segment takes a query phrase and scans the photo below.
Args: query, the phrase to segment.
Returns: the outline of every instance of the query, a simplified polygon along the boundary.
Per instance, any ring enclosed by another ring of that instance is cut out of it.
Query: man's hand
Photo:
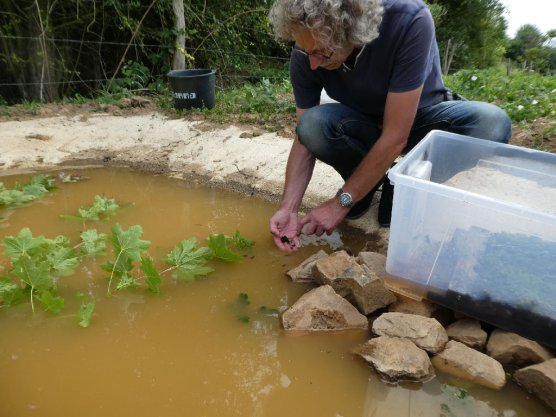
[[[300,246],[299,236],[301,228],[297,214],[285,209],[279,209],[272,217],[270,220],[270,230],[272,234],[274,242],[279,249],[290,252],[298,249]]]
[[[349,212],[349,208],[340,206],[336,198],[333,198],[311,210],[308,214],[301,218],[299,223],[304,234],[310,235],[313,234],[320,236],[324,233],[330,235],[345,216]]]

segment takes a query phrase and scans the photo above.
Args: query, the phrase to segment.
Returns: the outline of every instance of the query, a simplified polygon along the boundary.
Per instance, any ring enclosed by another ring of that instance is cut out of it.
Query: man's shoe
[[[382,191],[378,209],[378,222],[380,226],[385,227],[389,227],[391,220],[393,197],[394,187],[388,178],[386,177],[382,185]]]

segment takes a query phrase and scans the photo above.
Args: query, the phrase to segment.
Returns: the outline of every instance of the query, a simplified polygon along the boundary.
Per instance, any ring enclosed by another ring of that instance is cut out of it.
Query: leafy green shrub
[[[556,93],[556,77],[521,71],[515,71],[509,76],[497,69],[489,69],[485,70],[462,70],[452,75],[445,77],[446,84],[453,90],[461,94],[468,99],[495,103],[508,113],[513,122],[532,121],[539,117],[555,117],[556,111],[554,100]]]

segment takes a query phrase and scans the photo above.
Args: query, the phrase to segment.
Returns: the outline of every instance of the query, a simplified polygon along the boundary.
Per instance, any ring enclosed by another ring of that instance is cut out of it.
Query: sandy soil
[[[63,166],[93,165],[124,166],[166,174],[173,177],[204,182],[209,185],[258,196],[277,202],[281,195],[284,179],[284,171],[292,139],[273,133],[266,133],[249,127],[227,126],[212,126],[208,128],[203,122],[167,117],[157,111],[134,114],[94,113],[90,112],[72,113],[63,112],[26,118],[0,120],[0,168],[2,176],[25,171],[45,170]],[[309,208],[331,197],[343,183],[338,174],[328,166],[318,162],[304,201],[304,207]],[[380,228],[376,221],[377,202],[363,218],[348,223],[366,233],[378,234],[387,240],[388,229]]]

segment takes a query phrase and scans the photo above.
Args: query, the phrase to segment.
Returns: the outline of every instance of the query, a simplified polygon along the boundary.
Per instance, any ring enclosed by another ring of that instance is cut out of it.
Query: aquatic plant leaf
[[[3,305],[9,307],[14,305],[22,301],[24,296],[24,290],[21,288],[8,277],[0,277],[0,299]]]
[[[36,261],[25,255],[13,261],[13,268],[11,272],[32,288],[42,291],[45,291],[55,286],[50,275],[50,265],[45,261]]]
[[[115,254],[122,254],[117,257],[124,257],[132,261],[140,261],[142,253],[150,247],[150,241],[140,239],[143,233],[142,227],[139,225],[130,226],[127,231],[124,231],[119,224],[114,224],[111,229],[112,231],[111,241]]]
[[[4,297],[4,294],[8,293],[18,288],[18,286],[10,279],[6,277],[0,277],[0,297]]]
[[[109,261],[106,262],[101,265],[102,269],[112,274],[119,275],[125,274],[129,272],[133,269],[133,265],[132,261],[128,258],[124,257],[119,257],[116,263]]]
[[[133,268],[133,261],[141,261],[142,255],[150,245],[150,241],[142,240],[140,238],[143,232],[142,227],[138,225],[132,226],[125,232],[119,224],[114,224],[111,229],[112,230],[111,241],[116,258],[114,262],[110,261],[105,263],[100,267],[110,273],[110,278],[107,292],[110,293],[111,284],[114,277],[118,277],[117,289],[121,289],[133,287],[137,287],[140,285],[128,274]]]
[[[130,275],[126,273],[124,273],[120,277],[116,287],[117,290],[121,290],[129,288],[136,288],[140,287],[140,284]]]
[[[44,196],[48,191],[42,184],[38,183],[33,183],[31,184],[27,184],[21,187],[21,191],[22,191],[24,195],[31,197],[32,199],[36,199]]]
[[[174,266],[178,278],[190,281],[194,279],[197,276],[204,276],[214,271],[212,267],[206,265],[207,261],[213,257],[213,253],[211,249],[204,247],[198,248],[196,238],[192,238],[187,240],[184,240],[174,247],[170,253],[166,256],[165,261],[168,264]]]
[[[63,247],[57,247],[47,253],[46,257],[52,268],[56,271],[61,274],[68,274],[72,272],[79,264],[79,258],[75,254],[71,248]]]
[[[47,247],[69,247],[70,245],[70,241],[68,237],[61,235],[59,235],[52,239],[45,238],[45,243]]]
[[[107,236],[103,233],[98,233],[96,229],[88,229],[80,234],[81,239],[82,241],[81,252],[86,255],[92,256],[105,254],[106,248],[106,240]]]
[[[205,276],[213,272],[214,268],[205,265],[197,264],[184,264],[176,267],[176,274],[177,278],[187,281],[192,281],[196,279],[196,277]]]
[[[94,196],[94,201],[91,206],[79,208],[76,216],[61,216],[64,218],[71,218],[76,217],[84,221],[99,221],[108,218],[113,215],[120,206],[117,203],[115,199],[109,198],[104,197],[99,195]]]
[[[160,293],[159,285],[161,281],[160,275],[154,265],[152,258],[147,256],[142,258],[141,264],[141,268],[146,275],[145,282],[149,290],[157,294]]]
[[[55,295],[50,291],[46,290],[47,291],[41,291],[37,297],[36,297],[45,308],[55,314],[59,314],[64,306],[64,300],[62,297]]]
[[[251,247],[255,245],[255,241],[253,240],[248,239],[242,236],[238,230],[236,230],[230,239],[233,245],[239,249],[246,249]]]
[[[20,257],[25,256],[33,257],[35,255],[41,250],[41,246],[46,242],[44,236],[33,237],[31,230],[28,228],[22,228],[17,237],[9,236],[4,237],[3,241],[4,251],[5,255],[11,258],[12,262],[17,261]]]
[[[17,190],[10,190],[5,188],[0,191],[0,205],[11,207],[15,207],[23,205],[35,199],[35,197],[30,195],[26,195],[23,191]]]
[[[40,174],[42,175],[37,175],[30,178],[29,183],[29,185],[41,185],[46,191],[50,191],[57,188],[54,184],[56,179],[48,175],[44,175]]]
[[[39,175],[31,178],[28,183],[22,185],[17,183],[12,190],[8,189],[0,182],[0,205],[16,207],[23,205],[29,202],[42,197],[51,190],[55,188],[53,184],[54,179],[46,175]]]
[[[93,312],[95,307],[96,301],[94,297],[90,297],[86,301],[84,294],[81,293],[77,296],[83,300],[80,306],[79,313],[80,322],[79,323],[80,326],[85,328],[89,326],[91,321]]]
[[[214,256],[219,259],[229,262],[238,262],[242,260],[242,256],[230,250],[227,245],[227,240],[225,235],[221,234],[213,234],[208,237],[208,247],[214,252]]]
[[[213,257],[213,252],[208,248],[204,247],[198,248],[196,238],[192,238],[187,240],[184,240],[174,247],[170,253],[166,256],[165,261],[171,265],[178,266],[188,264],[204,264],[205,262]]]

